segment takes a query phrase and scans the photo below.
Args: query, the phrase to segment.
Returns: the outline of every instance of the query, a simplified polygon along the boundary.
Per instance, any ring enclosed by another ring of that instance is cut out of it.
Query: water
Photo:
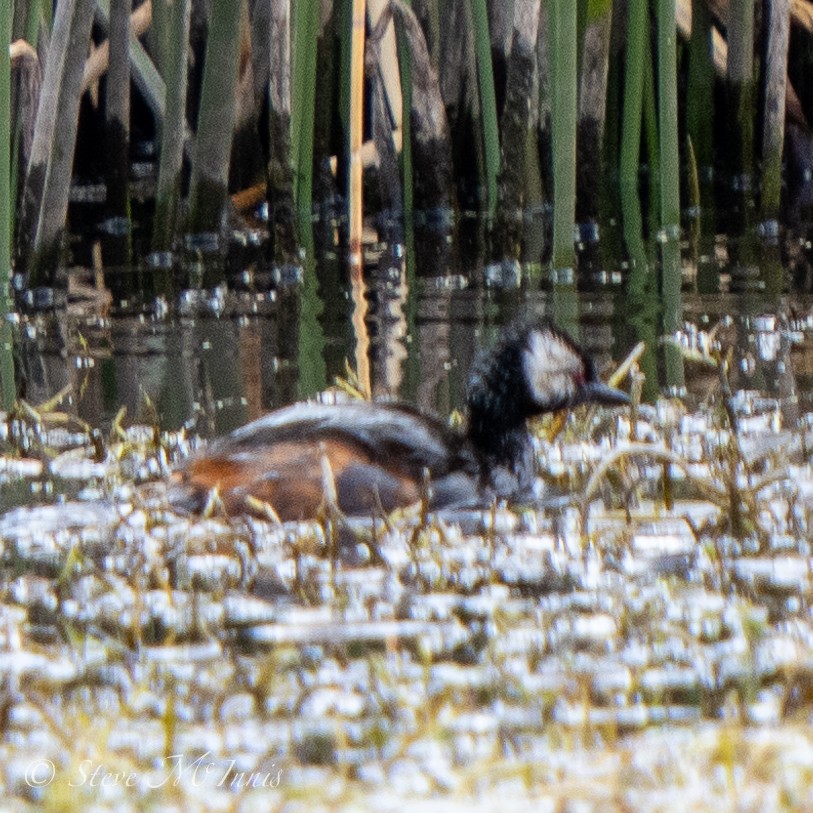
[[[274,408],[329,387],[356,362],[357,338],[351,324],[356,304],[339,254],[323,251],[303,268],[261,272],[256,259],[229,277],[237,285],[154,293],[160,270],[143,268],[134,281],[112,268],[70,286],[67,309],[20,319],[19,364],[27,401],[41,404],[68,385],[72,390],[71,410],[92,426],[107,427],[121,406],[126,406],[129,420],[144,420],[147,400],[155,405],[159,426],[172,430],[187,424],[206,436],[226,431]],[[602,369],[623,358],[638,341],[647,341],[645,393],[650,400],[672,382],[667,381],[653,265],[644,291],[632,291],[621,282],[631,273],[626,261],[600,268],[594,246],[584,262],[588,273],[578,282],[559,279],[553,288],[538,278],[539,269],[529,264],[513,266],[510,274],[484,263],[470,267],[414,268],[400,246],[378,245],[368,260],[364,297],[370,352],[370,381],[374,395],[399,397],[444,415],[462,405],[467,369],[477,348],[489,343],[498,327],[523,310],[550,317],[574,334]],[[798,397],[804,411],[810,403],[810,380],[805,361],[813,328],[810,299],[804,291],[806,248],[797,244],[793,270],[799,293],[770,292],[774,245],[760,242],[764,263],[744,266],[730,257],[738,251],[719,243],[696,261],[684,251],[683,319],[690,333],[727,322],[721,331],[739,359],[733,386]],[[688,390],[697,391],[700,384],[690,375]],[[120,293],[138,283],[139,292]]]
[[[600,262],[595,246],[579,291],[566,274],[543,286],[536,267],[417,263],[397,246],[378,246],[368,257],[363,296],[350,284],[335,249],[278,274],[244,265],[231,282],[172,296],[156,278],[136,297],[118,274],[114,297],[74,288],[67,310],[20,317],[19,365],[30,405],[67,393],[38,413],[18,409],[0,428],[0,674],[10,689],[0,761],[4,794],[25,810],[70,796],[107,811],[126,805],[197,809],[267,809],[269,792],[284,809],[337,809],[351,797],[360,809],[382,810],[516,807],[669,810],[677,797],[696,810],[714,810],[747,796],[757,810],[802,809],[810,800],[810,691],[813,534],[811,303],[805,291],[774,290],[775,269],[730,259],[741,249],[724,240],[695,263],[685,246],[682,330],[664,338],[649,271],[639,287],[623,287],[631,268]],[[608,373],[642,339],[645,401],[636,410],[576,410],[553,439],[546,425],[537,437],[542,504],[424,518],[415,509],[383,520],[288,523],[182,517],[168,509],[165,486],[173,464],[206,439],[343,379],[352,386],[364,308],[372,390],[447,415],[462,405],[470,360],[504,323],[526,308],[569,328]],[[720,363],[729,360],[729,412],[722,409]],[[670,351],[685,373],[670,382]],[[188,263],[195,276],[206,277],[205,264]],[[757,240],[757,258],[776,247]],[[447,257],[436,240],[431,256]]]

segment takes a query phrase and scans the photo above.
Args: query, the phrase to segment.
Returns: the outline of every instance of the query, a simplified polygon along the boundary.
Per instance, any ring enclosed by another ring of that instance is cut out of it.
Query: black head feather
[[[503,466],[515,472],[521,481],[530,477],[531,459],[530,440],[526,425],[528,418],[591,401],[610,405],[628,403],[626,394],[600,383],[593,362],[571,339],[547,321],[535,322],[524,320],[505,328],[493,349],[482,353],[471,369],[468,385],[469,438],[481,456],[484,467]]]

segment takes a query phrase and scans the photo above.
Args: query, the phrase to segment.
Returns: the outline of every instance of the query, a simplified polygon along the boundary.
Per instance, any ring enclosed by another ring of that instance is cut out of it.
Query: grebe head
[[[571,407],[587,402],[615,405],[630,403],[626,394],[604,384],[598,379],[594,364],[571,339],[547,322],[535,323],[521,321],[505,329],[495,347],[481,356],[472,367],[468,391],[469,437],[483,454],[511,466],[524,452],[523,447],[528,444],[526,421],[530,417]]]
[[[529,401],[535,408],[531,414],[540,414],[591,402],[609,405],[623,405],[629,403],[629,398],[624,392],[608,386],[598,379],[593,361],[576,346],[567,336],[548,325],[540,327],[526,328],[522,353],[522,378],[527,388]]]

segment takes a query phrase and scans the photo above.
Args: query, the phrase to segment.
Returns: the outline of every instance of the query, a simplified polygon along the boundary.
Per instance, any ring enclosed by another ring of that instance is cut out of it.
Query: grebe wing
[[[381,464],[392,470],[417,476],[425,469],[433,476],[442,475],[455,468],[471,469],[475,464],[473,456],[466,450],[462,437],[441,421],[402,404],[385,402],[352,401],[335,405],[308,402],[295,404],[271,413],[210,444],[205,454],[234,457],[253,454],[258,448],[316,439],[343,442],[363,449],[370,461]]]

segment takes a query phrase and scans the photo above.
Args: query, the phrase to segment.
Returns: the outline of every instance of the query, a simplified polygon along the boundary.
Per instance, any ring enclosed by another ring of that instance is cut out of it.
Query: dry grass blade
[[[345,375],[336,377],[333,382],[338,390],[356,400],[370,400],[371,395],[368,389],[361,382],[356,372],[351,366],[348,360],[345,360]]]
[[[276,511],[270,503],[258,499],[250,494],[245,497],[246,506],[251,513],[269,522],[278,527],[282,526],[282,521]]]
[[[53,396],[49,399],[37,405],[34,409],[41,414],[46,413],[50,413],[70,395],[72,391],[72,385],[68,384]]]
[[[643,443],[636,443],[615,450],[604,458],[601,463],[592,474],[584,490],[582,497],[583,510],[586,511],[590,500],[594,495],[601,481],[620,460],[633,457],[644,457],[661,460],[681,468],[685,473],[686,477],[696,484],[716,500],[727,501],[729,492],[718,487],[711,481],[705,478],[698,478],[691,473],[688,462],[679,455],[666,448]]]
[[[645,342],[639,342],[612,374],[608,380],[608,385],[612,387],[617,387],[627,376],[634,368],[647,348]]]
[[[107,72],[109,61],[109,41],[105,40],[102,44],[93,49],[85,65],[82,82],[82,88],[83,92],[87,90]],[[133,12],[130,18],[132,36],[140,37],[148,31],[152,23],[152,0],[147,0],[140,7]]]

